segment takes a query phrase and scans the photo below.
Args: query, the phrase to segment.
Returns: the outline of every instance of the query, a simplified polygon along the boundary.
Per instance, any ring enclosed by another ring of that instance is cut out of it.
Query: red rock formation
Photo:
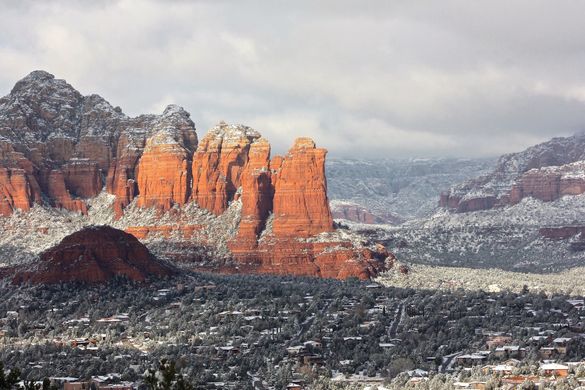
[[[20,209],[24,211],[28,211],[32,205],[33,201],[33,193],[25,171],[17,168],[0,168],[0,215],[5,216],[12,214],[13,210]]]
[[[116,218],[120,218],[123,214],[123,209],[131,203],[137,192],[135,177],[135,171],[140,155],[140,149],[130,147],[127,136],[121,136],[119,143],[118,154],[112,163],[107,175],[106,184],[106,190],[111,194],[115,195],[114,210]]]
[[[355,222],[369,224],[382,223],[379,218],[368,210],[364,208],[357,205],[351,205],[347,205],[339,206],[332,210],[332,214],[333,218],[338,219],[343,219]]]
[[[175,272],[168,266],[158,261],[149,253],[148,249],[133,236],[120,230],[105,226],[85,228],[64,238],[58,245],[48,250],[41,255],[41,261],[36,270],[17,274],[13,280],[16,283],[43,283],[47,284],[69,282],[102,283],[110,280],[116,276],[124,276],[135,281],[143,281],[150,277],[158,277],[171,275]]]
[[[344,279],[354,276],[363,279],[368,279],[386,268],[386,259],[392,257],[383,247],[375,252],[365,248],[356,248],[350,241],[336,240],[302,240],[323,233],[333,231],[333,223],[326,193],[326,182],[324,168],[326,150],[317,148],[311,139],[299,138],[286,157],[273,157],[268,170],[269,146],[263,142],[252,143],[249,162],[242,175],[242,215],[237,236],[228,246],[238,263],[238,270],[242,272],[299,275]],[[267,217],[269,213],[272,193],[274,216],[271,227],[266,227],[265,237],[259,242],[258,237],[265,227]]]
[[[512,187],[508,200],[510,204],[516,204],[526,197],[532,197],[544,201],[553,201],[565,195],[578,195],[585,192],[585,176],[582,172],[584,167],[584,163],[581,162],[557,167],[548,167],[540,169],[533,169],[523,174]]]
[[[229,202],[233,200],[236,193],[241,184],[241,174],[248,160],[248,153],[252,142],[260,137],[260,134],[248,127],[230,125],[222,122],[208,132],[201,141],[194,155],[192,170],[193,178],[192,199],[201,207],[207,209],[218,216],[227,209]]]
[[[163,210],[168,210],[174,205],[182,206],[188,201],[191,177],[191,163],[189,151],[173,138],[173,134],[163,130],[159,132],[147,140],[145,149],[138,166],[138,189],[139,193],[138,202],[138,207],[156,207]]]
[[[283,159],[281,167],[277,171],[275,183],[273,233],[278,237],[306,237],[333,230],[333,221],[329,207],[325,174],[325,158],[327,151],[321,148],[316,148],[315,144],[310,138],[298,138],[287,156]]]
[[[64,81],[44,72],[33,72],[18,83],[9,95],[0,99],[0,214],[9,215],[15,209],[27,209],[46,198],[52,206],[87,213],[85,200],[100,194],[105,180],[106,191],[115,196],[114,211],[117,218],[123,217],[124,210],[135,198],[137,207],[154,207],[164,211],[191,201],[219,216],[227,210],[231,202],[237,201],[227,217],[241,209],[239,219],[235,216],[229,229],[239,221],[237,233],[204,229],[196,218],[167,215],[171,223],[163,226],[135,226],[127,229],[145,240],[155,237],[181,239],[185,245],[212,244],[221,247],[221,255],[228,243],[238,263],[252,272],[268,272],[343,278],[349,276],[367,277],[375,274],[384,262],[338,237],[331,242],[317,242],[314,236],[334,230],[326,192],[325,165],[326,150],[319,148],[308,138],[299,138],[286,156],[270,158],[270,144],[251,128],[221,123],[210,131],[198,146],[194,125],[185,110],[170,105],[161,116],[149,115],[129,118],[97,95],[83,96]],[[231,238],[231,242],[218,241]]]
[[[73,160],[64,165],[63,170],[66,187],[72,195],[82,198],[91,198],[97,196],[101,191],[103,187],[102,176],[97,162],[88,160]]]
[[[272,208],[273,189],[271,180],[270,163],[270,145],[263,137],[253,142],[249,150],[248,161],[244,169],[242,176],[242,192],[240,198],[242,203],[241,218],[236,239],[238,246],[251,249],[255,247],[260,233],[264,230],[267,219]]]
[[[32,207],[33,203],[40,203],[42,199],[40,186],[34,176],[34,169],[33,165],[22,153],[16,152],[11,144],[0,141],[0,215],[7,216],[11,214],[16,208],[27,212]]]
[[[560,198],[560,175],[554,174],[548,174],[536,171],[529,171],[520,177],[517,183],[512,188],[510,192],[509,199],[510,203],[513,204],[519,203],[524,197],[532,197],[544,201],[551,201]]]
[[[578,134],[570,137],[560,137],[529,148],[521,152],[501,156],[492,172],[454,187],[447,193],[442,194],[438,205],[459,212],[474,211],[515,204],[525,198],[530,197],[544,201],[553,201],[565,195],[578,195],[585,192],[585,134]],[[478,196],[474,194],[487,194],[484,196]]]
[[[72,198],[66,186],[63,172],[59,170],[53,170],[48,174],[47,187],[48,195],[54,207],[63,208],[72,211],[80,212],[83,214],[87,214],[87,207],[84,201]]]
[[[346,279],[350,277],[357,277],[363,280],[368,279],[377,275],[392,265],[394,257],[381,246],[374,251],[366,248],[356,249],[350,241],[317,242],[301,241],[290,239],[273,239],[260,242],[256,251],[242,251],[232,248],[235,257],[238,261],[238,269],[242,272],[321,277],[325,278]]]

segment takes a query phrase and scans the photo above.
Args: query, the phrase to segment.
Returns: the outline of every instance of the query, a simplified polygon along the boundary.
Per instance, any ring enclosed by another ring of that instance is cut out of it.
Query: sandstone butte
[[[105,226],[98,226],[85,228],[66,237],[56,246],[42,253],[40,257],[40,263],[35,265],[37,269],[30,271],[20,272],[14,277],[13,282],[18,283],[41,283],[50,284],[66,282],[104,283],[117,276],[123,276],[135,281],[144,281],[150,277],[160,277],[169,276],[176,272],[173,268],[157,260],[139,240],[124,231]]]
[[[241,214],[237,232],[227,243],[237,268],[246,272],[261,272],[343,278],[354,276],[364,279],[374,276],[386,267],[394,257],[383,248],[368,249],[336,235],[327,197],[325,170],[326,149],[318,148],[310,138],[298,138],[286,155],[271,157],[270,144],[257,131],[245,126],[220,123],[198,142],[195,126],[187,112],[178,106],[168,106],[161,115],[144,115],[132,119],[97,95],[83,96],[64,81],[42,71],[35,71],[17,83],[10,94],[0,100],[0,215],[8,216],[16,209],[27,211],[35,204],[43,204],[82,213],[88,213],[88,201],[104,190],[115,196],[113,207],[116,218],[123,218],[125,208],[132,204],[140,208],[155,208],[162,213],[193,202],[217,216],[222,216],[233,202],[241,202]],[[152,232],[161,230],[160,226],[134,226],[130,230],[143,240]],[[196,229],[191,226],[179,226],[188,242]]]

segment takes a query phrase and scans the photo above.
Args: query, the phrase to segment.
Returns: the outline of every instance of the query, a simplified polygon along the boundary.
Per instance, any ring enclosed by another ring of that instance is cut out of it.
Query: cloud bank
[[[219,1],[65,1],[39,2],[14,0],[4,3],[0,18],[0,95],[7,94],[14,83],[34,69],[43,69],[65,79],[84,94],[97,93],[129,114],[160,113],[169,102],[184,106],[191,113],[200,134],[220,120],[251,125],[272,141],[277,153],[285,151],[296,136],[309,135],[336,156],[375,157],[456,156],[464,157],[489,156],[515,151],[545,139],[585,130],[585,3],[573,1],[504,0],[423,2],[419,1]]]

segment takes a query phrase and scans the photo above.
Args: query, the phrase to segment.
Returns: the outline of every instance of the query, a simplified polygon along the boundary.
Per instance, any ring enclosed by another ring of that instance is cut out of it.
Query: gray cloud
[[[83,93],[98,93],[131,115],[147,112],[159,112],[170,102],[182,105],[191,112],[201,134],[221,119],[253,126],[271,140],[277,152],[284,152],[296,136],[309,135],[336,155],[396,157],[419,156],[486,156],[515,151],[548,138],[585,130],[585,25],[582,21],[585,4],[574,1],[417,1],[294,1],[111,1],[84,2],[72,1],[51,2],[12,1],[4,4],[0,19],[0,92],[7,93],[15,82],[33,69],[44,69],[68,81]]]

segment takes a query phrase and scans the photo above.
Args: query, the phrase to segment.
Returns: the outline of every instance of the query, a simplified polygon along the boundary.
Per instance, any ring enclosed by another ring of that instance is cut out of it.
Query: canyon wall
[[[442,193],[439,202],[439,206],[458,212],[463,212],[484,210],[516,204],[529,197],[546,202],[553,201],[567,195],[578,195],[585,192],[585,134],[578,134],[570,137],[557,138],[529,148],[522,152],[502,156],[491,173],[468,181],[452,188],[448,191]]]

